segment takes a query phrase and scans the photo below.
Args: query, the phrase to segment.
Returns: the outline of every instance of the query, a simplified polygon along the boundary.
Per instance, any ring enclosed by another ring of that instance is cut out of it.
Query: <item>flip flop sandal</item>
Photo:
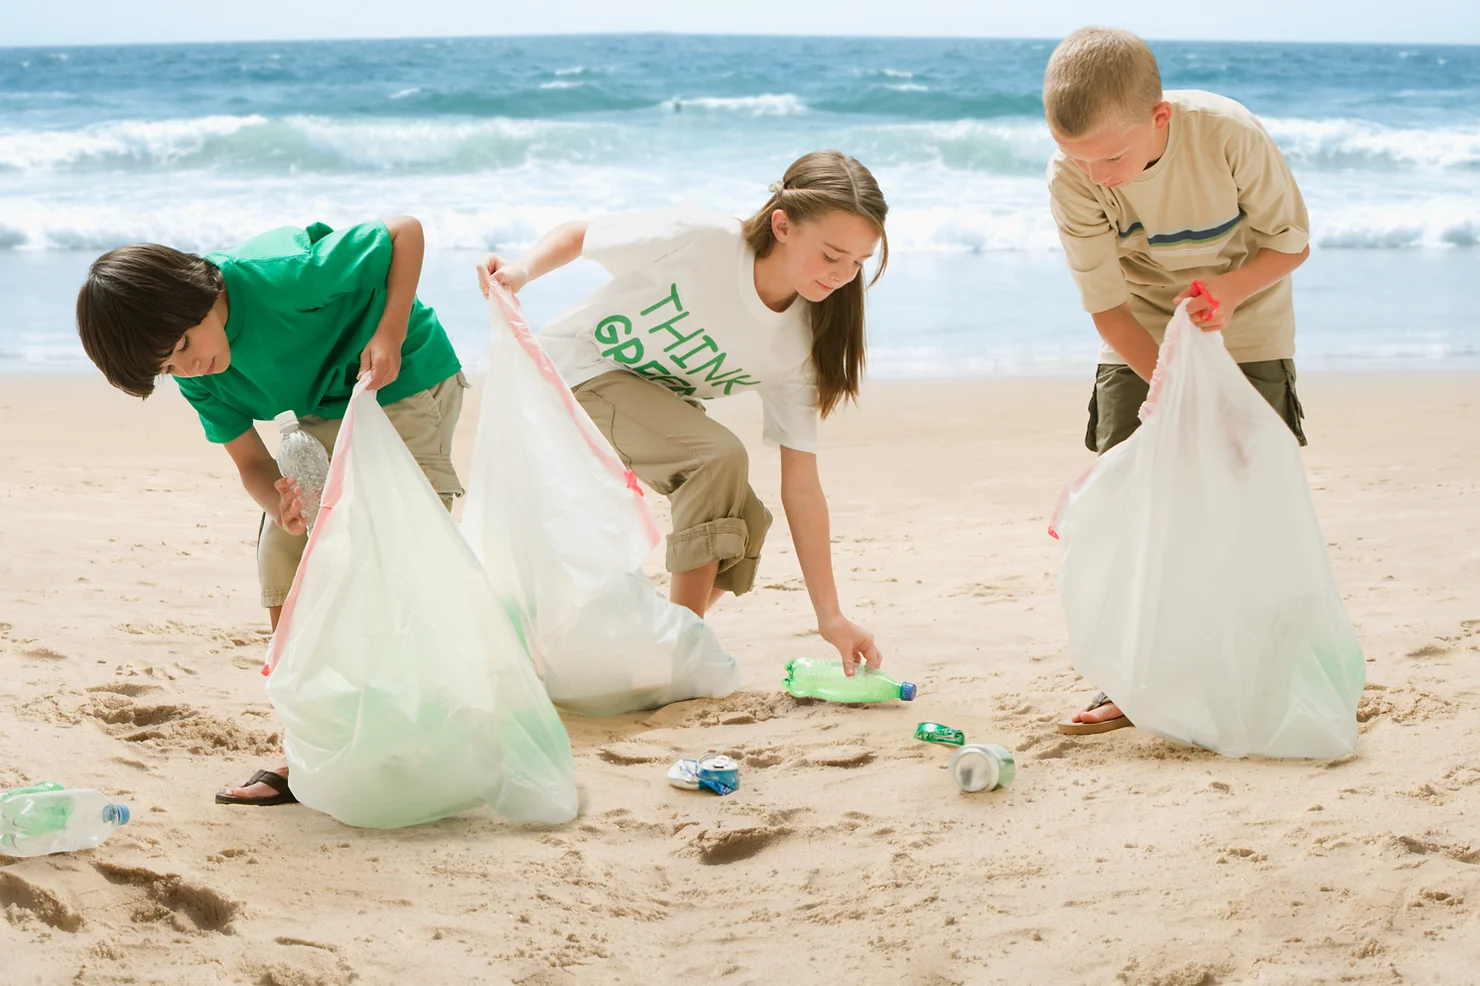
[[[1122,715],[1098,722],[1079,722],[1071,720],[1060,720],[1056,725],[1057,731],[1062,734],[1073,735],[1085,735],[1102,733],[1135,725],[1126,716]],[[1102,690],[1083,711],[1092,711],[1110,703],[1108,696]]]
[[[234,796],[223,793],[216,793],[214,803],[228,805],[240,805],[264,807],[298,803],[298,799],[290,791],[287,778],[274,771],[260,770],[247,782],[240,786],[247,787],[259,783],[265,784],[275,791],[273,795],[251,798]]]

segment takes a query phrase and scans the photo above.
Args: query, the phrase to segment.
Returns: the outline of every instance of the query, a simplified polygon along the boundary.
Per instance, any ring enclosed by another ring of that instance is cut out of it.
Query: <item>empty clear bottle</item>
[[[129,808],[94,790],[68,790],[52,781],[0,793],[0,853],[13,856],[36,856],[94,848],[107,839],[117,827],[129,822]]]
[[[800,658],[788,662],[786,677],[783,682],[786,691],[795,697],[814,698],[843,703],[882,702],[896,700],[912,701],[915,697],[916,687],[913,683],[896,681],[879,671],[863,667],[858,667],[851,678],[844,673],[841,661],[828,661]]]
[[[329,470],[329,457],[322,443],[302,429],[296,415],[291,411],[285,411],[274,418],[282,437],[276,459],[281,475],[293,480],[299,487],[302,512],[307,528],[311,531],[319,511],[322,494]]]

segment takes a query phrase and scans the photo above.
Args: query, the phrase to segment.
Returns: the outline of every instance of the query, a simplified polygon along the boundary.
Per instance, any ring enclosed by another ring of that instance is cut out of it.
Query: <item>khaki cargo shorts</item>
[[[625,369],[608,372],[573,388],[574,395],[628,467],[651,488],[670,499],[674,529],[667,542],[665,566],[669,572],[687,572],[718,561],[716,588],[740,595],[752,589],[762,546],[773,518],[749,485],[748,454],[742,442],[726,428],[709,417],[700,404],[683,399],[660,385]]]
[[[467,378],[460,372],[431,388],[384,407],[387,416],[450,511],[454,499],[464,493],[451,459],[452,437],[462,408],[463,392],[468,386]],[[263,606],[269,608],[283,605],[289,593],[307,541],[307,535],[290,535],[264,514],[259,527],[257,557]],[[317,438],[331,454],[342,420],[309,416],[299,419],[302,429]]]
[[[1097,369],[1096,381],[1089,405],[1089,417],[1085,443],[1090,450],[1102,454],[1127,439],[1140,425],[1139,410],[1148,395],[1149,385],[1128,366],[1117,364],[1100,364]],[[1302,446],[1308,444],[1301,425],[1304,413],[1296,391],[1296,373],[1293,360],[1283,359],[1238,364],[1251,384],[1282,417]]]

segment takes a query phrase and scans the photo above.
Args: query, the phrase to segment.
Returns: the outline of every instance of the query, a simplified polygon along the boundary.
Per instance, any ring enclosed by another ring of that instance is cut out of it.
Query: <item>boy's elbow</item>
[[[404,233],[412,233],[421,237],[424,233],[422,224],[416,217],[408,215],[400,215],[383,220],[393,240]]]

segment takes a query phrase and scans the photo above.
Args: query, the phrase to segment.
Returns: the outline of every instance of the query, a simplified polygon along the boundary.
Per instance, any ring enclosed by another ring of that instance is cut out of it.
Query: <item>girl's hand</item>
[[[300,499],[300,490],[291,478],[282,477],[274,485],[280,496],[280,501],[277,522],[282,529],[292,535],[303,535],[306,531],[306,523],[302,513],[302,507]]]
[[[490,282],[496,282],[511,293],[516,294],[529,280],[528,271],[520,265],[511,263],[498,255],[488,254],[478,263],[477,270],[480,289],[485,298],[489,298]]]
[[[882,656],[875,644],[873,634],[842,616],[838,615],[830,619],[820,622],[818,630],[821,636],[838,650],[842,658],[842,665],[846,675],[852,676],[859,663],[875,669],[881,666]]]

